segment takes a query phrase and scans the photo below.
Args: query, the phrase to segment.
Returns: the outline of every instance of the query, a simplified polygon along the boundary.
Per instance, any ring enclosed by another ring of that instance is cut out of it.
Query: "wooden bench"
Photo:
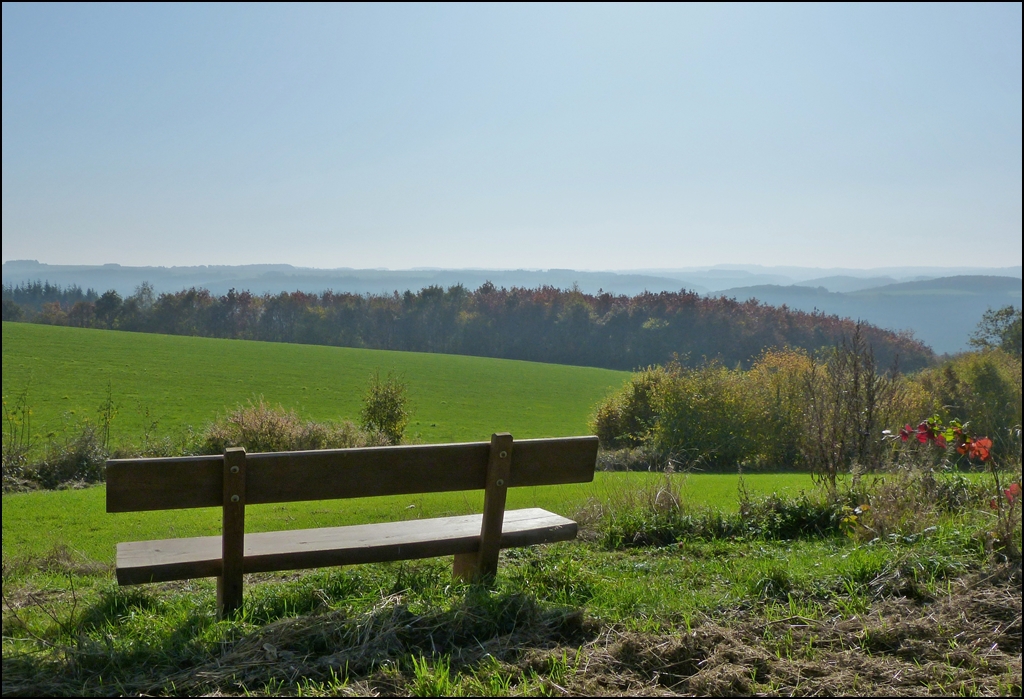
[[[230,448],[222,455],[173,458],[120,459],[107,461],[107,511],[111,513],[221,506],[223,514],[222,535],[122,543],[117,546],[116,576],[120,586],[216,576],[218,615],[230,614],[242,605],[243,574],[454,555],[454,575],[464,579],[487,579],[496,575],[499,549],[575,539],[577,523],[540,508],[504,511],[508,487],[591,482],[594,475],[598,441],[596,436],[513,441],[509,433],[494,434],[489,442],[247,454],[243,448]],[[245,505],[457,491],[485,490],[483,514],[339,527],[244,534]]]

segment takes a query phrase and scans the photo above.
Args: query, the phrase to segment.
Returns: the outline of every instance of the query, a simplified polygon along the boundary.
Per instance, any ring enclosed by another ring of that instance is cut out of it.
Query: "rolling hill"
[[[109,386],[118,411],[113,423],[113,435],[137,435],[155,423],[158,434],[175,434],[188,427],[199,428],[219,415],[257,396],[317,420],[357,419],[367,380],[375,369],[397,371],[408,383],[413,413],[407,435],[422,442],[468,441],[488,438],[492,431],[509,431],[520,438],[585,434],[591,408],[611,390],[619,387],[629,376],[626,372],[477,357],[146,334],[4,322],[3,327],[3,397],[8,405],[25,390],[32,410],[32,431],[40,440],[51,434],[58,438],[63,421],[94,420]]]

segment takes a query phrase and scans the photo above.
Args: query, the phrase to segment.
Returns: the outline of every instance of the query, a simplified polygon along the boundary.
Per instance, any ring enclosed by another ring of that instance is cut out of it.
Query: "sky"
[[[200,5],[48,5],[2,4],[2,257],[59,264],[181,265],[279,263],[325,268],[560,268],[603,270],[747,264],[869,268],[914,265],[1001,267],[1022,264],[1022,12],[1020,3],[989,5]]]

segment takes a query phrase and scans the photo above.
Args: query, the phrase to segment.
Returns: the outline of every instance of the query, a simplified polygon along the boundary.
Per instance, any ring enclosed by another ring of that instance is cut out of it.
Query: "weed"
[[[695,506],[684,499],[682,481],[667,476],[654,485],[622,493],[610,500],[602,509],[604,545],[614,548],[637,546],[668,546],[692,538],[708,539],[742,537],[777,539],[832,536],[839,533],[843,515],[842,505],[821,494],[815,496],[803,493],[796,497],[774,493],[767,496],[753,496],[741,487],[739,512],[734,514]]]
[[[425,658],[421,656],[411,658],[414,679],[410,688],[411,692],[414,696],[435,697],[456,696],[455,687],[452,682],[449,660],[443,657],[436,660],[432,667]]]
[[[31,410],[28,404],[28,388],[9,401],[5,395],[3,401],[2,463],[3,485],[4,492],[17,488],[24,483],[26,467],[32,444],[31,419]]]

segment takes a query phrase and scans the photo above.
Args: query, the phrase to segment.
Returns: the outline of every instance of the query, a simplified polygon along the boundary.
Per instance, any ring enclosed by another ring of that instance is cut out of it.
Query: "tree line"
[[[200,287],[159,295],[146,283],[125,299],[113,290],[102,293],[65,290],[37,283],[3,286],[3,320],[169,334],[484,356],[627,370],[676,360],[686,365],[713,359],[727,365],[748,368],[767,347],[792,347],[812,352],[838,343],[855,332],[856,322],[818,312],[812,313],[725,298],[705,298],[691,291],[648,293],[633,296],[583,293],[578,289],[498,287],[488,282],[473,291],[459,285],[384,294],[286,292],[260,295],[234,289],[219,297]],[[861,331],[882,367],[897,362],[902,370],[918,370],[933,360],[932,350],[909,335],[862,324]]]

